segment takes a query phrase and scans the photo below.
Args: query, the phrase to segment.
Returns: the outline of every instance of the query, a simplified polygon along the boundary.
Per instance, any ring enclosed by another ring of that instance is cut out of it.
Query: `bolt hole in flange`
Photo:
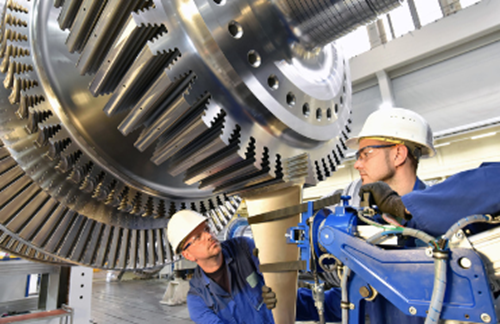
[[[322,112],[321,108],[318,108],[316,111],[316,117],[317,121],[321,121],[322,119]]]
[[[326,112],[327,118],[329,120],[333,119],[332,118],[332,112],[331,108],[328,108]]]
[[[261,58],[259,54],[254,50],[250,50],[248,53],[248,61],[252,67],[257,68],[261,65]]]
[[[308,103],[305,103],[302,108],[302,110],[304,117],[308,118],[310,115],[310,108]]]
[[[277,76],[275,75],[270,75],[268,78],[268,85],[271,89],[276,90],[279,88],[279,80]]]
[[[235,21],[231,21],[228,26],[228,30],[231,36],[236,39],[240,39],[243,35],[243,29],[241,25],[237,22]]]
[[[291,107],[295,105],[296,101],[296,98],[294,94],[295,93],[289,92],[286,97],[287,104]]]

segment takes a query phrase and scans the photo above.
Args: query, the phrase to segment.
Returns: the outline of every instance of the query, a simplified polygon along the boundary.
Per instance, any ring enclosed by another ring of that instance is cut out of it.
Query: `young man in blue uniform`
[[[359,206],[359,191],[361,186],[379,181],[384,183],[395,192],[401,195],[414,191],[425,189],[426,185],[418,178],[416,174],[420,158],[431,157],[435,155],[432,130],[425,119],[418,114],[410,110],[401,108],[389,108],[378,110],[369,115],[358,136],[349,139],[346,143],[350,148],[357,150],[354,168],[359,171],[360,178],[349,185],[343,194],[351,196],[351,205]],[[384,298],[379,295],[374,301],[366,304],[365,310],[372,324],[404,323],[411,324],[420,324],[424,322],[421,318],[407,316]],[[317,313],[312,302],[312,292],[307,289],[299,289],[297,301],[297,320],[317,320]],[[340,305],[340,290],[332,289],[325,293],[325,307],[333,307],[329,304]],[[338,321],[340,314],[334,307],[330,313],[326,308],[326,321]],[[323,279],[333,284],[339,281],[333,275],[322,274]]]
[[[401,195],[425,188],[425,184],[419,180],[416,174],[420,158],[434,157],[435,153],[432,130],[425,119],[411,110],[400,108],[388,108],[377,110],[368,116],[358,136],[350,138],[346,143],[349,148],[357,150],[354,168],[359,171],[360,179],[352,182],[343,192],[351,197],[350,205],[359,206],[359,190],[362,185],[379,181],[385,182],[395,191]]]
[[[259,262],[257,257],[252,254],[255,247],[253,241],[245,237],[234,238],[220,243],[212,233],[207,223],[207,219],[197,212],[189,210],[182,210],[173,215],[168,225],[167,233],[171,246],[176,254],[182,254],[186,259],[197,263],[197,267],[191,280],[187,300],[188,307],[191,319],[196,323],[210,324],[239,323],[273,324],[274,322],[271,312],[263,302],[261,294],[264,281],[262,275],[258,269]]]

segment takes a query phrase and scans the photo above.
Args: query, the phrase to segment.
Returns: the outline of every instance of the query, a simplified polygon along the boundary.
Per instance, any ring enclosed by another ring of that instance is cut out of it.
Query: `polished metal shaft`
[[[374,20],[379,16],[400,5],[402,0],[318,0],[311,1],[297,0],[275,0],[271,1],[276,8],[290,33],[297,38],[298,42],[305,48],[311,49],[323,46],[345,35],[360,26]]]

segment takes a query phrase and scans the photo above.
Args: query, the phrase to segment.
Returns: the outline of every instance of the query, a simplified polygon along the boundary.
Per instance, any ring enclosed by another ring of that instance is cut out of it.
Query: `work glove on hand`
[[[395,191],[391,189],[389,185],[381,181],[377,182],[363,185],[360,189],[359,194],[362,200],[364,193],[370,193],[370,198],[376,206],[377,205],[381,212],[390,214],[397,217],[407,220],[411,220],[412,216],[406,209],[403,203],[401,198]]]
[[[268,309],[274,309],[276,306],[277,300],[276,295],[272,290],[270,287],[264,285],[262,288],[262,295],[263,301]]]

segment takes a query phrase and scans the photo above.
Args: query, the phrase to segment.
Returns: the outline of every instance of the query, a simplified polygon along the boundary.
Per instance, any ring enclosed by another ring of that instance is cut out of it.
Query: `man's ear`
[[[409,154],[408,149],[405,145],[397,145],[396,150],[395,160],[394,162],[396,167],[403,165],[407,159]]]
[[[186,259],[193,262],[196,262],[196,259],[187,251],[182,251],[181,253],[184,257]]]

